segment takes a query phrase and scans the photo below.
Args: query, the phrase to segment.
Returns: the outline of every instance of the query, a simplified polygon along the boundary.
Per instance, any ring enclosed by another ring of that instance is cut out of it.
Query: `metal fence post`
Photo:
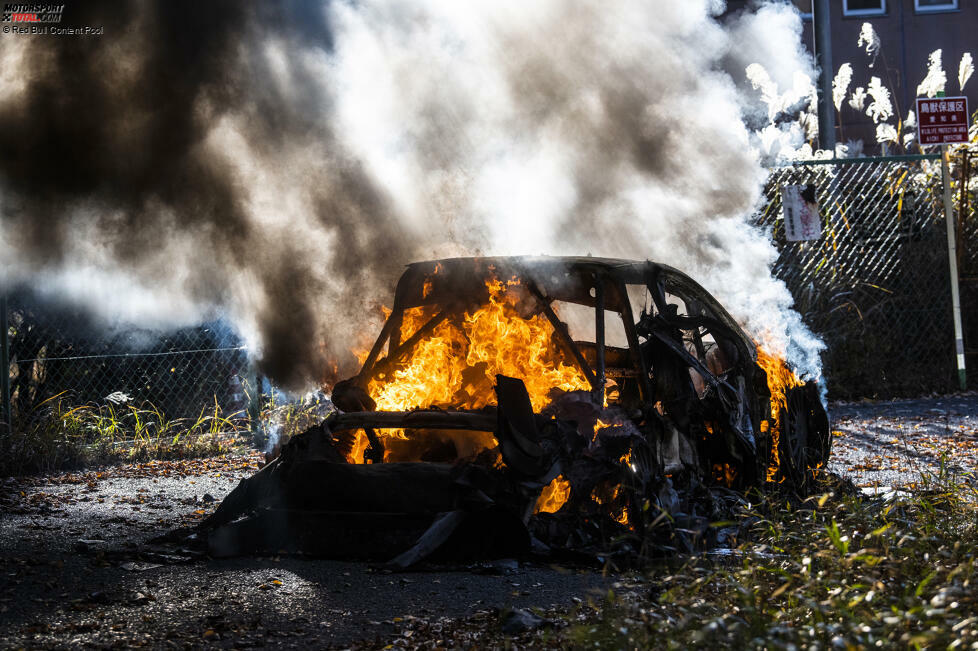
[[[11,404],[10,399],[10,358],[8,332],[8,305],[6,295],[0,295],[0,420],[6,424],[5,428],[9,436],[13,431]]]
[[[960,293],[959,286],[955,221],[951,191],[951,185],[947,145],[942,145],[942,167],[943,197],[947,235],[954,330],[957,370],[960,388],[966,391],[966,368],[962,326]]]
[[[831,151],[835,155],[836,138],[835,133],[835,115],[832,94],[833,65],[831,49],[831,33],[830,0],[816,0],[813,4],[813,14],[814,42],[817,66],[819,70],[817,91],[817,110],[819,133],[819,148]]]
[[[251,431],[253,441],[260,441],[262,434],[261,420],[262,410],[262,389],[263,377],[256,371],[253,365],[249,371],[249,381],[253,383],[253,389],[249,397],[248,411]]]

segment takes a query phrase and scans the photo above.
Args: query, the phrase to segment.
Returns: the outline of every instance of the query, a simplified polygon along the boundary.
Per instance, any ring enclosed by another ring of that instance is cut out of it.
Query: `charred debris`
[[[709,292],[680,271],[662,264],[613,259],[542,258],[460,258],[411,264],[397,284],[392,311],[357,375],[333,387],[334,411],[320,425],[290,439],[278,457],[234,489],[196,534],[214,556],[280,552],[389,561],[394,568],[408,568],[423,561],[446,562],[538,554],[628,560],[723,545],[726,532],[709,524],[729,519],[749,489],[805,492],[828,457],[830,440],[827,416],[813,384],[800,382],[784,363],[759,349]]]

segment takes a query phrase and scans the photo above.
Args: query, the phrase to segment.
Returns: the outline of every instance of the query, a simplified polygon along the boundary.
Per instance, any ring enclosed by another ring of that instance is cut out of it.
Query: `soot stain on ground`
[[[87,472],[2,480],[0,504],[0,646],[85,647],[141,646],[182,648],[214,645],[225,647],[380,647],[398,640],[409,645],[412,631],[423,630],[428,638],[448,630],[466,621],[470,631],[498,625],[499,611],[508,608],[569,608],[587,598],[598,598],[623,578],[599,573],[505,562],[462,571],[389,574],[368,565],[281,556],[216,560],[136,553],[152,538],[177,526],[194,524],[210,512],[241,478],[252,475],[259,463],[259,454],[196,460],[134,464]],[[830,406],[835,434],[830,467],[869,491],[889,487],[913,489],[923,472],[970,472],[978,468],[978,393],[948,397],[884,402],[841,403]]]

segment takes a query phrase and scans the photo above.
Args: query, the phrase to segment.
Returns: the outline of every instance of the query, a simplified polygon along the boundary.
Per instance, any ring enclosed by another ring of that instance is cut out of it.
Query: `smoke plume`
[[[375,331],[377,305],[390,302],[394,282],[406,262],[443,255],[564,254],[648,258],[674,265],[701,281],[755,335],[810,373],[818,372],[818,345],[791,310],[791,295],[769,272],[776,253],[766,234],[747,225],[765,177],[744,118],[756,100],[738,67],[748,51],[777,76],[812,71],[799,48],[769,44],[796,43],[800,22],[793,9],[767,7],[767,46],[737,42],[760,32],[757,13],[726,29],[717,19],[723,3],[705,0],[537,1],[370,0],[295,4],[169,1],[125,4],[71,3],[64,10],[64,26],[104,25],[102,36],[3,35],[0,46],[0,250],[7,284],[31,283],[44,291],[141,324],[177,325],[227,313],[248,339],[265,373],[285,386],[303,387],[353,369],[350,350]]]

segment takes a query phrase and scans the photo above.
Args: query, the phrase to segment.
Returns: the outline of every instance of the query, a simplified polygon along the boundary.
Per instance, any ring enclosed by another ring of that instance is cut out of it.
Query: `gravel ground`
[[[498,609],[573,605],[574,601],[606,591],[611,580],[596,573],[508,562],[481,565],[459,571],[392,574],[365,564],[282,557],[218,560],[186,558],[172,553],[155,556],[149,539],[175,527],[194,523],[209,513],[240,479],[257,469],[257,456],[122,466],[97,472],[7,481],[2,490],[0,530],[0,647],[111,647],[282,646],[295,648],[345,646],[359,640],[367,646],[383,646],[395,636],[403,640],[417,618],[437,627],[443,619],[493,619]]]
[[[496,625],[498,609],[563,606],[606,592],[617,578],[590,572],[509,562],[454,571],[392,574],[364,564],[282,557],[215,560],[196,558],[153,547],[146,542],[165,531],[201,520],[243,478],[258,468],[258,455],[120,466],[99,471],[3,481],[0,487],[0,647],[115,647],[148,646],[156,648],[276,646],[298,648],[359,645],[381,647],[392,642],[409,646],[415,623],[423,620],[426,636],[455,620],[469,620],[469,631]],[[867,491],[915,487],[923,473],[975,471],[978,457],[978,393],[947,397],[888,402],[841,403],[830,406],[834,441],[830,469],[848,476]],[[478,633],[464,633],[473,636],[454,643],[478,644]]]
[[[923,479],[944,472],[961,474],[974,473],[978,466],[978,393],[970,392],[957,395],[909,400],[838,403],[829,406],[834,439],[829,469],[848,477],[867,492],[916,487]]]

